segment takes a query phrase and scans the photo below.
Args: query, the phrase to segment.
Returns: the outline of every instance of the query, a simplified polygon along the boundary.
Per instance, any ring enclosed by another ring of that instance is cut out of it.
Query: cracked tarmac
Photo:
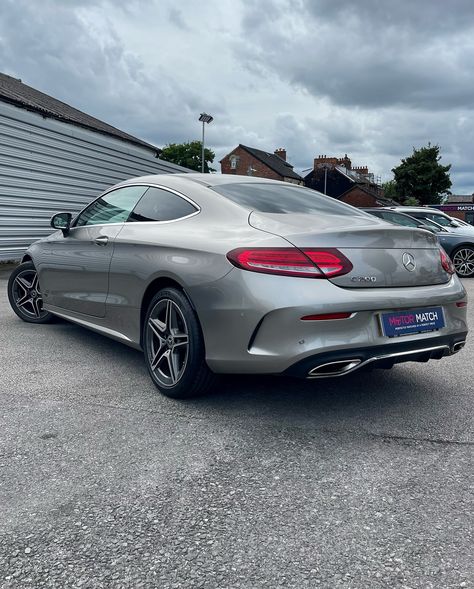
[[[215,394],[199,400],[177,402],[158,395],[150,381],[140,353],[65,321],[43,327],[24,324],[11,313],[5,297],[6,271],[0,277],[0,328],[2,333],[0,395],[2,426],[0,433],[0,587],[95,588],[287,588],[313,587],[444,589],[473,586],[472,550],[473,510],[472,461],[473,425],[472,342],[455,357],[425,364],[403,364],[390,371],[375,371],[316,383],[270,377],[237,377],[224,379]],[[473,296],[474,279],[464,284]]]

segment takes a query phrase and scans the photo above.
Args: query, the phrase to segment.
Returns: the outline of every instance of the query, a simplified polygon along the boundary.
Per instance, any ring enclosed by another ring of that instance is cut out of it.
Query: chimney
[[[274,154],[278,156],[284,160],[285,162],[286,160],[287,154],[285,149],[283,148],[277,148],[274,152]]]
[[[351,161],[349,157],[345,154],[344,158],[339,158],[338,161],[338,165],[340,165],[344,167],[348,170],[351,170]]]
[[[314,169],[321,168],[333,168],[338,164],[338,160],[336,157],[332,157],[325,155],[318,155],[318,157],[314,158]]]
[[[353,168],[353,170],[360,174],[365,176],[369,174],[369,171],[367,166],[357,166]]]

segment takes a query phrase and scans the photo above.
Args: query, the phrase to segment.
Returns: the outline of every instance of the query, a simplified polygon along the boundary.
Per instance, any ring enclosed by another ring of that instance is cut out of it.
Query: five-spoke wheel
[[[214,375],[209,369],[205,361],[204,345],[201,329],[196,315],[184,293],[174,288],[166,288],[157,293],[150,302],[144,324],[143,343],[146,361],[151,377],[156,385],[163,394],[176,398],[185,398],[202,394],[209,389],[214,379]]]
[[[8,286],[8,295],[10,303],[14,311],[19,317],[25,321],[35,323],[44,323],[49,322],[53,318],[52,314],[47,311],[43,308],[43,299],[39,283],[37,272],[32,262],[25,262],[16,268],[10,276]]]
[[[469,277],[474,275],[474,248],[468,246],[464,246],[455,251],[452,258],[453,263],[457,273],[461,277]]]
[[[148,320],[147,336],[148,340],[148,349],[151,355],[150,360],[150,367],[154,372],[159,383],[167,387],[175,385],[181,378],[185,370],[188,357],[189,341],[187,323],[181,310],[175,302],[168,298],[162,298],[153,308]]]

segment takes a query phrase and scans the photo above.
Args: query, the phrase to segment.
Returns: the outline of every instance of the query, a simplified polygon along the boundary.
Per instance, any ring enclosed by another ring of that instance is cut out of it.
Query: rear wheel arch
[[[451,256],[459,250],[464,248],[468,248],[474,250],[474,243],[472,242],[467,242],[456,245],[452,250]]]
[[[140,342],[143,347],[144,324],[146,315],[151,301],[158,292],[166,288],[175,288],[185,295],[194,311],[196,312],[193,302],[184,288],[179,282],[172,278],[168,277],[158,277],[151,282],[147,287],[143,295],[140,310]]]

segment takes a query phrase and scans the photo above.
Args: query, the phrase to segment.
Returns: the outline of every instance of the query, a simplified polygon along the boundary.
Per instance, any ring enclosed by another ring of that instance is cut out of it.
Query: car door
[[[107,300],[107,316],[124,318],[130,316],[130,310],[139,309],[144,289],[150,275],[156,272],[168,273],[178,266],[185,273],[187,269],[185,254],[179,256],[175,251],[179,244],[184,244],[189,236],[189,229],[181,226],[180,222],[199,213],[199,207],[185,196],[173,190],[157,186],[150,186],[132,212],[116,240],[109,276],[109,294]]]
[[[52,239],[47,242],[39,271],[40,279],[48,305],[90,316],[105,317],[105,303],[108,291],[109,271],[115,240],[131,212],[147,188],[146,186],[125,186],[111,191],[99,197],[78,215],[67,235],[57,232]]]

